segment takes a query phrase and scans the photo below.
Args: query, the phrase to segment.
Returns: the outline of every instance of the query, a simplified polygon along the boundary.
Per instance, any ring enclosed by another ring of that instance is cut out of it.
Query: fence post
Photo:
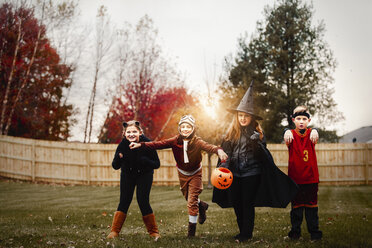
[[[36,166],[35,163],[36,155],[35,144],[35,140],[32,141],[31,150],[31,172],[32,182],[36,181],[35,180],[36,169],[35,166]]]
[[[206,187],[211,188],[213,188],[211,182],[211,180],[212,166],[211,159],[212,155],[208,153],[208,186]]]
[[[90,146],[88,142],[87,147],[86,155],[87,167],[87,184],[90,185]]]
[[[365,144],[364,155],[365,171],[365,182],[367,186],[369,183],[369,152],[368,145],[367,143]]]

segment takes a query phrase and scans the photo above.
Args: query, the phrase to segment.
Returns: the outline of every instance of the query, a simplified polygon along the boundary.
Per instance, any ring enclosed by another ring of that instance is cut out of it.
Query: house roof
[[[341,137],[339,141],[341,143],[372,143],[372,126],[365,126],[350,132]],[[353,139],[355,139],[355,142],[353,142]]]

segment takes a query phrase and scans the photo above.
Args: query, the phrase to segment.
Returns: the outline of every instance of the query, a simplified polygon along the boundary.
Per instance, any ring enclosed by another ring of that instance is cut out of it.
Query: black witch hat
[[[253,79],[248,89],[240,102],[240,103],[236,109],[228,109],[229,111],[233,113],[240,112],[248,113],[249,114],[257,120],[263,120],[261,119],[263,118],[256,114],[256,113],[253,102]]]

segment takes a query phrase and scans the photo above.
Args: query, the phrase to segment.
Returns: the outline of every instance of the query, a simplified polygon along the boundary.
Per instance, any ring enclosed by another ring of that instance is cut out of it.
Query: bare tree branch
[[[5,134],[5,131],[3,132],[4,123],[5,119],[5,114],[8,101],[9,94],[10,88],[12,81],[13,76],[15,69],[15,64],[17,57],[18,52],[21,38],[21,32],[22,20],[20,17],[18,20],[18,32],[15,50],[14,51],[14,55],[10,72],[4,97],[3,101],[2,110],[1,116],[0,127],[1,134]]]
[[[5,128],[4,134],[7,135],[11,122],[12,117],[14,113],[16,106],[21,96],[23,90],[25,86],[28,81],[29,73],[30,75],[31,68],[34,62],[40,39],[42,30],[42,28],[40,27],[38,32],[37,37],[34,48],[32,56],[25,75],[23,78],[23,80],[20,88],[14,101],[12,106],[11,111],[8,118],[6,127]],[[42,13],[42,18],[40,22],[42,23],[44,15]],[[44,3],[43,5],[43,10],[44,8]]]

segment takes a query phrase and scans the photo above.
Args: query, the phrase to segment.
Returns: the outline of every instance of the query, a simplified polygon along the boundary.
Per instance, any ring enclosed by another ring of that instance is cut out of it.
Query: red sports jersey
[[[319,183],[319,175],[316,155],[315,150],[315,144],[312,143],[310,139],[311,128],[308,128],[303,135],[295,130],[291,130],[294,138],[292,142],[288,147],[289,151],[288,176],[294,180],[298,184],[304,184]]]

